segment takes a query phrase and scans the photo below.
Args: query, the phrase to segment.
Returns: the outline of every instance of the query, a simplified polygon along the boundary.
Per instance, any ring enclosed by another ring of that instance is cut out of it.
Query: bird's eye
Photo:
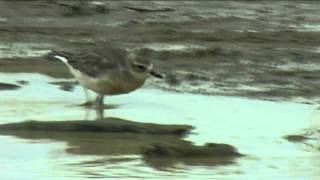
[[[146,70],[146,67],[142,65],[137,65],[137,67],[141,70]]]

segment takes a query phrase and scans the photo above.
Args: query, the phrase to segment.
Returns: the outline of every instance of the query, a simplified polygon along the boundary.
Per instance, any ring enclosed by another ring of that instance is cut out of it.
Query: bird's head
[[[131,65],[133,73],[137,76],[146,78],[150,76],[150,75],[157,78],[162,79],[164,78],[163,75],[162,75],[154,70],[154,68],[153,64],[149,61],[145,59],[135,58],[130,62],[132,62]]]

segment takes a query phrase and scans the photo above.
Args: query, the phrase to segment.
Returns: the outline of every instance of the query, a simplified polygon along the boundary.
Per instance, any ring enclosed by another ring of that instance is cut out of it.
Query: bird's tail
[[[65,63],[67,63],[69,58],[73,55],[72,54],[64,51],[53,50],[51,51],[47,54],[46,60],[47,59],[51,61],[55,61],[59,60]]]

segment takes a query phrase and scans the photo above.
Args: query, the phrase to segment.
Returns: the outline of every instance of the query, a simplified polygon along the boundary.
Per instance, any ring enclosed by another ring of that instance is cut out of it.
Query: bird
[[[98,47],[87,49],[83,49],[76,51],[52,50],[48,54],[49,60],[60,60],[66,65],[71,73],[77,80],[84,89],[87,104],[89,103],[88,90],[89,89],[97,93],[95,104],[98,108],[102,108],[104,104],[104,97],[107,95],[117,95],[129,93],[141,87],[145,83],[146,79],[152,76],[161,79],[165,77],[154,70],[154,66],[149,59],[139,58],[135,55],[115,46],[109,45],[105,45],[102,47]]]

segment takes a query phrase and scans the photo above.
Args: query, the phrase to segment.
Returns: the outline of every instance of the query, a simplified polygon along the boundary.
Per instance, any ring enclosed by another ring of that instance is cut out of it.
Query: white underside
[[[69,68],[71,73],[72,73],[82,86],[86,88],[94,91],[100,94],[112,94],[110,86],[111,82],[112,83],[108,78],[107,76],[98,79],[88,76],[80,71],[73,68],[69,65],[68,66]]]

